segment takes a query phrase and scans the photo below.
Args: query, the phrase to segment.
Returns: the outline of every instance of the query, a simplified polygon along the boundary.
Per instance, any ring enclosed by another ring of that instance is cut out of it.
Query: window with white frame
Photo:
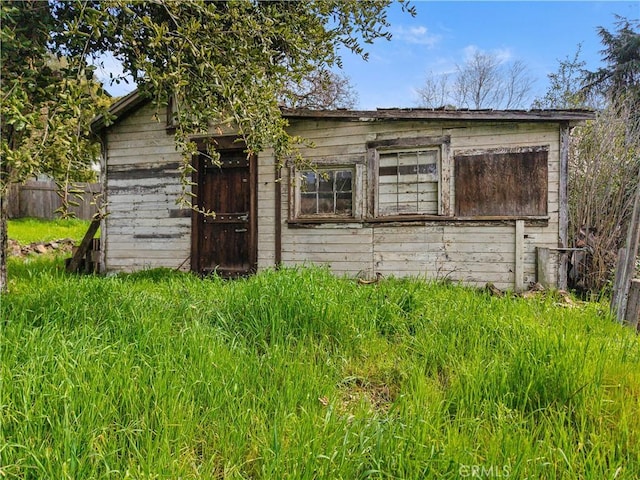
[[[440,210],[439,206],[440,192],[440,174],[441,154],[439,146],[418,148],[402,148],[390,150],[378,150],[378,159],[377,212],[379,216],[405,215],[409,214],[438,215]]]
[[[296,200],[297,199],[296,217],[301,218],[328,217],[353,217],[354,211],[354,199],[355,167],[332,166],[302,171],[297,174]]]

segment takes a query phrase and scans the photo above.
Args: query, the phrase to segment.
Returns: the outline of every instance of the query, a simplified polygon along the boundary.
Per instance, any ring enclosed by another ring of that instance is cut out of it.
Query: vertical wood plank
[[[20,186],[15,184],[9,184],[6,196],[4,199],[5,208],[7,209],[7,218],[11,219],[19,217],[20,213]]]
[[[550,248],[540,247],[536,247],[536,281],[542,285],[543,287],[548,288],[552,283],[550,280],[548,273],[548,269],[550,252]]]
[[[620,248],[617,253],[617,258],[615,272],[615,276],[610,307],[610,311],[612,315],[617,316],[617,311],[619,307],[619,297],[622,291],[622,288],[624,276],[624,266],[626,263],[626,248]]]
[[[283,182],[282,173],[282,168],[278,162],[276,162],[275,169],[275,178],[274,187],[275,191],[274,206],[275,240],[274,238],[275,259],[274,259],[276,268],[279,268],[282,262],[282,180]]]
[[[363,218],[364,214],[366,211],[366,194],[363,193],[364,171],[364,165],[360,164],[355,164],[355,177],[354,181],[355,191],[353,205],[353,214],[355,218],[359,219]]]
[[[524,291],[524,220],[516,220],[515,225],[515,271],[514,288],[516,292]]]
[[[568,248],[568,226],[569,222],[568,213],[568,165],[570,141],[570,128],[568,123],[562,123],[560,131],[560,161],[559,196],[559,246],[562,248]],[[558,274],[558,288],[563,289],[567,289],[567,283],[569,255],[567,251],[562,251],[559,257]]]
[[[626,242],[626,249],[624,258],[618,258],[618,262],[616,274],[616,281],[620,276],[620,282],[616,286],[617,292],[614,292],[614,296],[612,300],[611,309],[616,315],[618,321],[622,323],[626,317],[626,311],[630,286],[632,278],[635,272],[637,258],[640,245],[640,171],[638,177],[638,182],[635,193],[634,204],[631,221],[628,227]]]
[[[637,329],[640,318],[640,279],[632,279],[630,285],[625,314],[625,323]]]
[[[450,144],[449,142],[444,142],[441,147],[441,157],[440,166],[441,172],[439,186],[440,210],[440,215],[448,216],[452,215],[451,206],[451,179],[452,177],[451,173],[453,160],[450,154],[451,153]]]
[[[367,154],[368,184],[367,198],[368,208],[367,216],[373,218],[378,215],[377,198],[378,170],[377,166],[378,162],[378,154],[376,148],[370,148],[367,149]]]

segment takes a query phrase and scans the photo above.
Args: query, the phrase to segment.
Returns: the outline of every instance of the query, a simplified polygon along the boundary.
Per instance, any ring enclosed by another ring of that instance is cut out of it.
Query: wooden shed
[[[301,151],[313,168],[287,165],[280,169],[270,150],[249,157],[232,134],[212,136],[221,154],[219,166],[211,163],[204,155],[194,156],[194,191],[201,207],[216,212],[216,217],[206,217],[175,205],[181,188],[178,170],[182,154],[176,150],[170,122],[158,121],[155,107],[133,93],[112,106],[116,121],[105,128],[102,118],[93,123],[103,142],[103,185],[109,212],[102,225],[104,259],[106,271],[131,271],[156,267],[178,268],[233,277],[280,265],[324,264],[337,274],[372,278],[376,274],[443,279],[478,285],[492,282],[499,288],[522,289],[535,281],[562,287],[566,285],[567,209],[567,163],[571,127],[594,117],[590,111],[523,111],[400,109],[316,111],[286,110],[290,133],[310,140],[314,146]]]

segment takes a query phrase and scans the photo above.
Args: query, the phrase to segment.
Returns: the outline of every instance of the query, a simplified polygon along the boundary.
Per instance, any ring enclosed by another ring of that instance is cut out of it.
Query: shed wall
[[[326,264],[337,274],[371,276],[378,272],[388,276],[415,276],[432,279],[443,278],[479,285],[490,281],[500,288],[514,288],[516,272],[522,272],[522,285],[535,280],[536,247],[558,247],[559,129],[558,123],[522,123],[415,121],[374,121],[370,122],[296,119],[291,121],[291,133],[311,140],[316,148],[302,150],[308,160],[366,164],[367,142],[405,138],[450,136],[448,163],[458,151],[545,145],[549,147],[548,162],[548,222],[526,222],[517,236],[516,221],[461,221],[441,220],[371,224],[364,222],[297,225],[289,222],[289,169],[278,171],[271,151],[266,151],[258,156],[258,269],[273,267],[276,262],[276,235],[281,230],[281,259],[283,265]],[[103,223],[106,268],[111,271],[128,271],[156,267],[188,269],[191,244],[191,214],[175,205],[181,190],[178,168],[181,156],[175,149],[173,135],[167,133],[164,124],[154,118],[155,110],[149,104],[109,128],[106,145],[105,185],[110,214]],[[366,191],[368,169],[363,167],[361,193]],[[448,186],[450,198],[456,198],[452,171]],[[551,277],[556,279],[557,263],[552,254]],[[281,208],[279,221],[275,210],[278,190]]]
[[[163,267],[189,269],[191,233],[191,220],[190,211],[181,209],[175,204],[181,192],[179,169],[181,155],[176,150],[173,135],[167,133],[164,125],[154,118],[155,108],[147,104],[111,127],[106,138],[106,151],[107,161],[103,168],[105,179],[105,189],[109,215],[104,219],[102,227],[105,249],[105,264],[108,271],[133,271],[148,268]]]
[[[522,272],[520,286],[536,280],[536,247],[556,248],[558,244],[559,134],[558,124],[485,123],[480,125],[465,123],[443,127],[442,123],[408,121],[372,122],[302,121],[293,122],[291,133],[310,139],[316,148],[304,150],[303,155],[311,161],[329,160],[346,164],[365,159],[367,142],[392,139],[450,135],[449,162],[458,151],[545,145],[549,147],[548,164],[548,221],[524,222],[524,229],[516,236],[516,221],[453,221],[445,220],[387,223],[328,223],[317,225],[298,225],[287,223],[289,192],[285,187],[282,191],[282,264],[287,266],[311,263],[328,265],[337,274],[372,277],[376,271],[388,276],[413,276],[430,279],[448,279],[476,285],[492,282],[500,288],[515,288],[517,272]],[[261,163],[261,184],[268,190],[275,177],[270,172],[271,160],[263,157]],[[260,267],[272,265],[274,261],[273,253],[262,251]],[[270,219],[261,219],[260,231],[275,231]],[[556,278],[557,267],[554,254],[549,270],[551,278]],[[452,170],[449,190],[452,199],[455,194]],[[285,186],[289,181],[289,170],[283,170]],[[522,257],[516,262],[516,252]]]

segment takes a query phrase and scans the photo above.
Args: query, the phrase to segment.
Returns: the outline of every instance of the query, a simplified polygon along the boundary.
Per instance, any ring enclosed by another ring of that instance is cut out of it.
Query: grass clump
[[[65,275],[59,260],[41,259],[27,263],[12,258],[10,293],[1,300],[2,326],[0,473],[12,478],[463,478],[475,471],[519,478],[636,478],[640,470],[640,342],[634,333],[613,323],[600,304],[585,304],[577,308],[559,308],[550,297],[530,300],[492,297],[469,288],[390,278],[374,285],[361,285],[317,268],[265,271],[248,279],[229,281],[158,270],[106,278]]]

